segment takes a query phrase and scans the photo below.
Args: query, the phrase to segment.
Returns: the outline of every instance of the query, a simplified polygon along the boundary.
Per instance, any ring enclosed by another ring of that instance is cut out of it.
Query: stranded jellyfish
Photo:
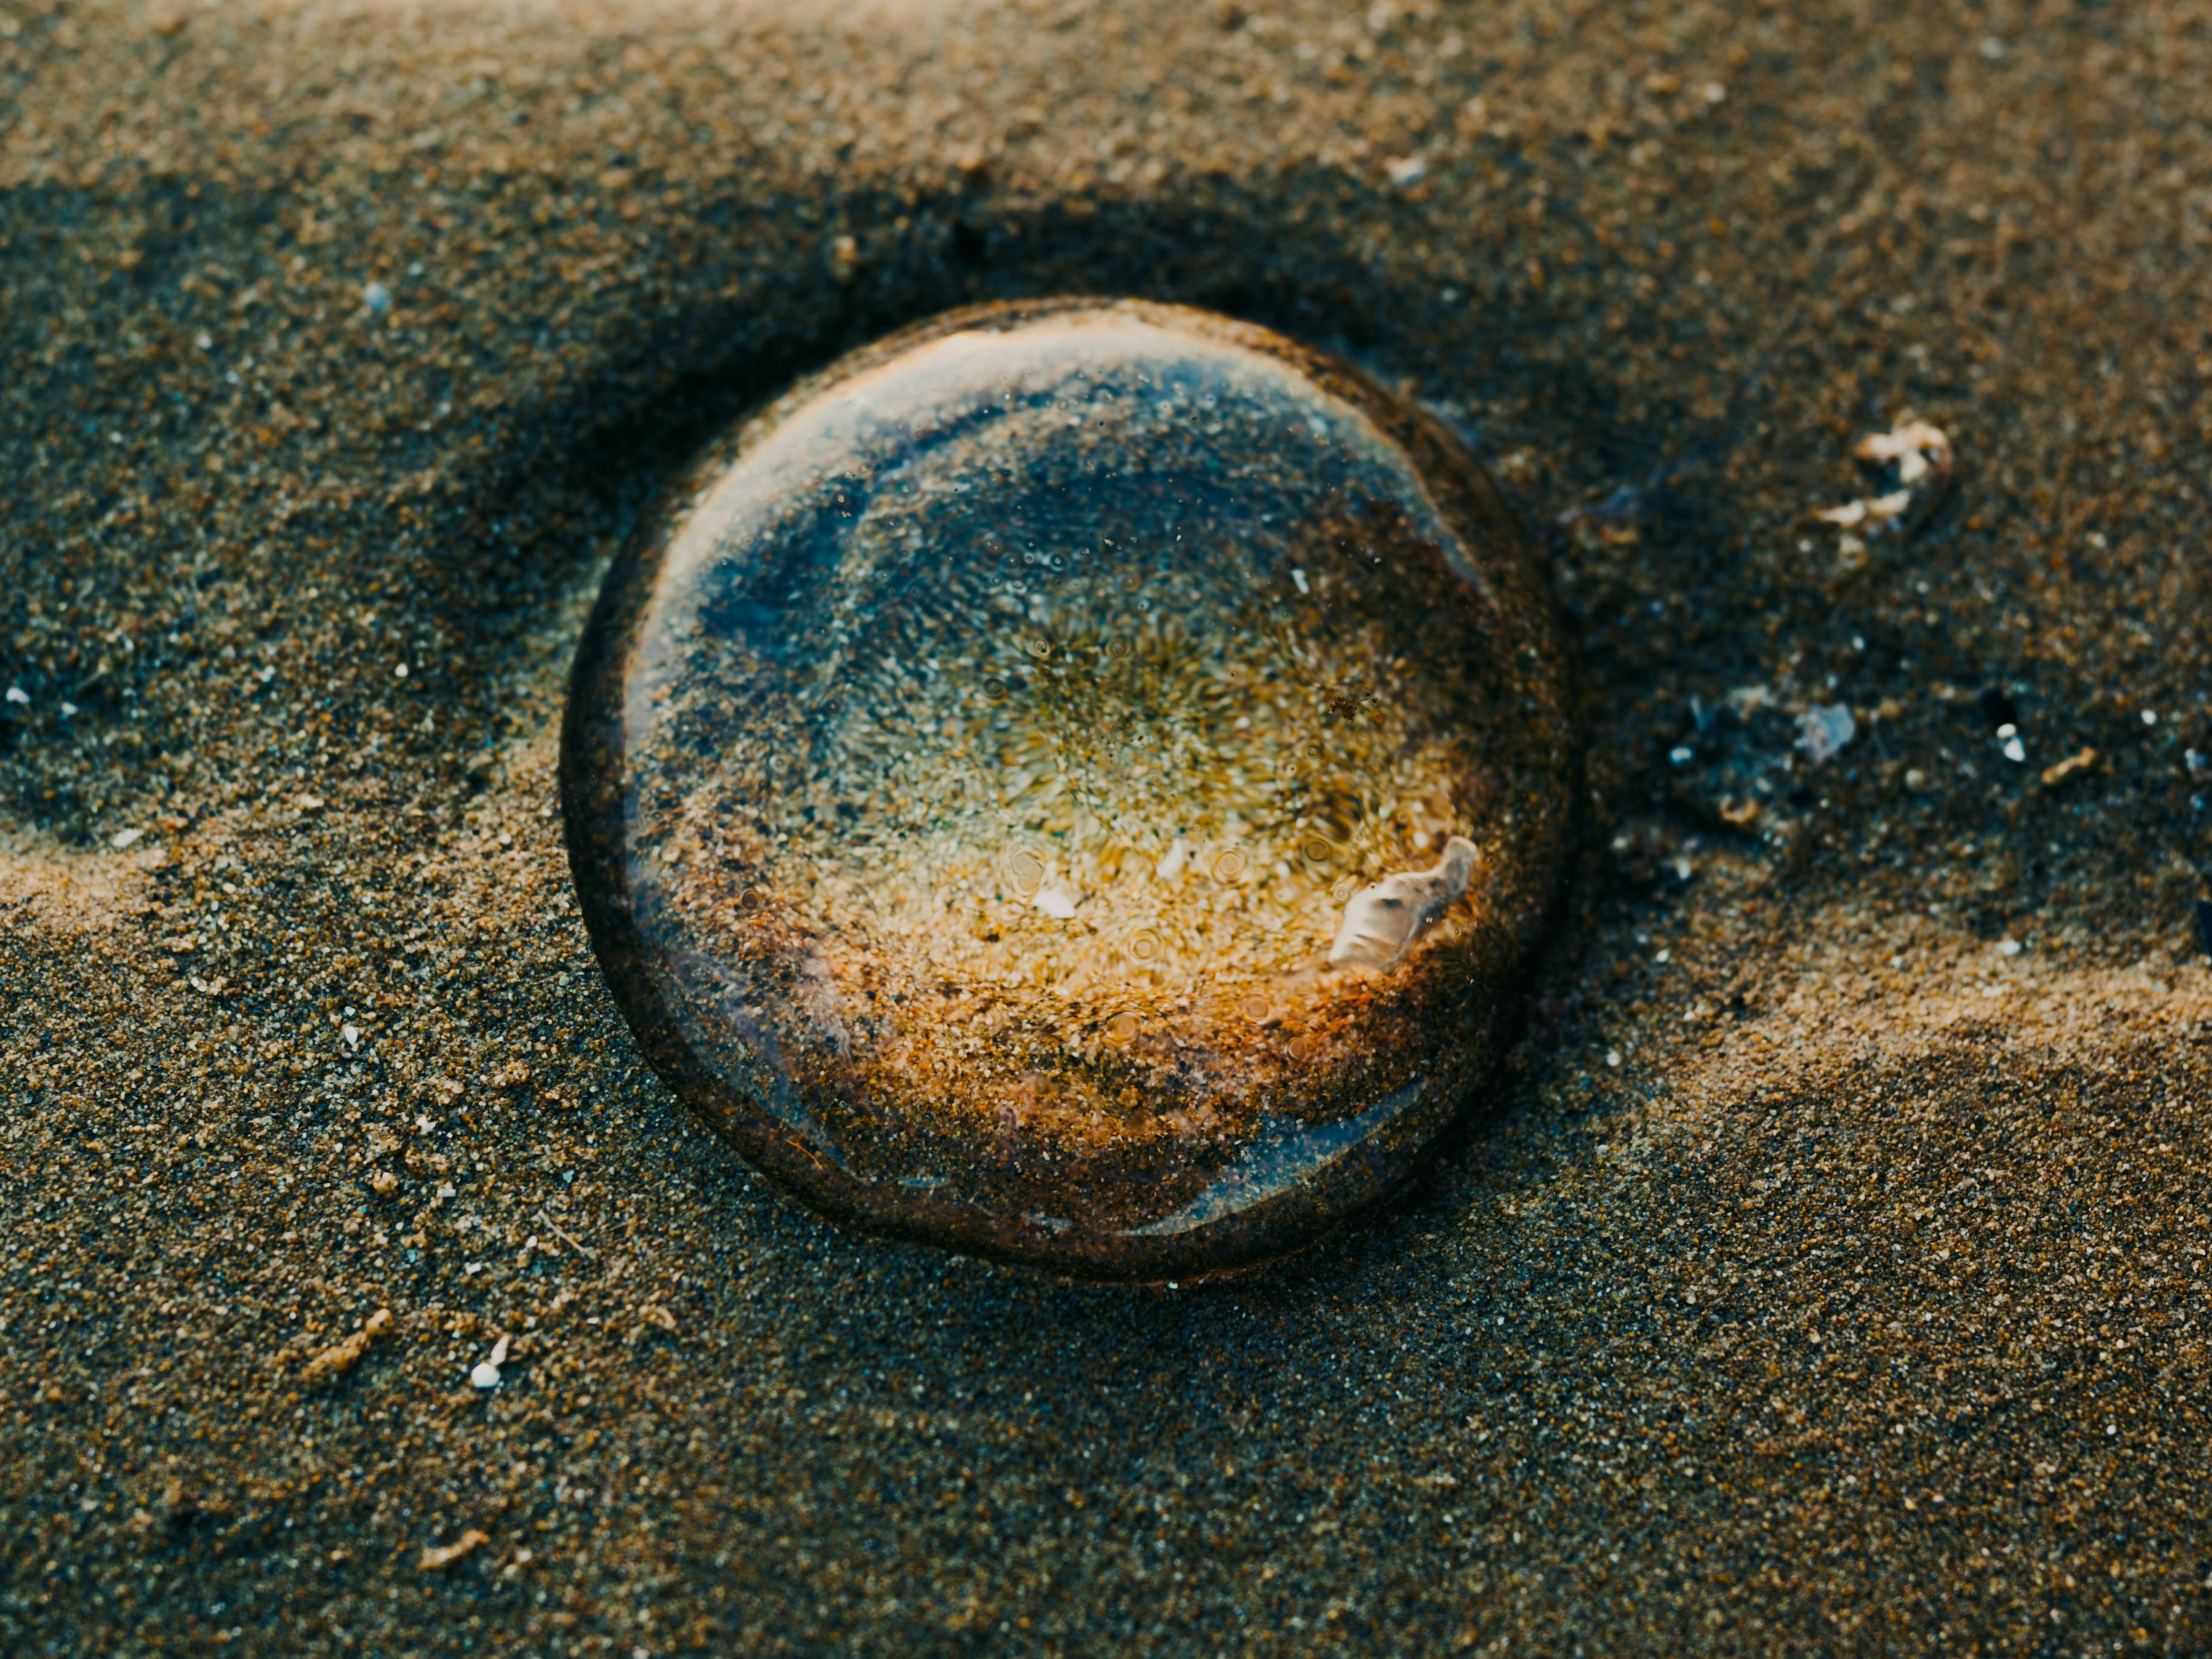
[[[1579,763],[1567,657],[1526,538],[1484,472],[1439,427],[1347,366],[1260,328],[1174,306],[1070,301],[972,309],[916,326],[836,363],[745,423],[703,463],[612,571],[580,653],[563,741],[562,785],[572,860],[592,941],[645,1054],[678,1097],[760,1170],[819,1212],[857,1228],[1094,1277],[1186,1277],[1291,1252],[1391,1188],[1492,1070],[1568,851]]]

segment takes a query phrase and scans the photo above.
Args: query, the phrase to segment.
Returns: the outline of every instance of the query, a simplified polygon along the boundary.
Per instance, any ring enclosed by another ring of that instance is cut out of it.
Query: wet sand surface
[[[2188,7],[1993,9],[900,7],[844,14],[633,8],[0,4],[0,1648],[12,1653],[1814,1651],[2197,1652],[2212,1644],[2204,1279],[2211,991],[2195,925],[2212,686],[2203,631],[2212,411],[2212,29]],[[552,779],[568,659],[612,552],[699,443],[836,353],[952,304],[1080,289],[1206,304],[1343,353],[1457,426],[1539,525],[1590,681],[1589,842],[1512,1061],[1413,1191],[1297,1262],[1212,1285],[1085,1288],[838,1233],[786,1204],[689,1121],[639,1062],[575,919]],[[1850,448],[1911,413],[1950,434],[1956,482],[1904,532],[1869,539],[1809,515],[1872,492]]]

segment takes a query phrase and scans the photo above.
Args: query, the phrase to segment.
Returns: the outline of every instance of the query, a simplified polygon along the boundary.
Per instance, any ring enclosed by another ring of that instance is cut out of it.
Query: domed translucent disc
[[[573,860],[595,944],[646,1053],[680,1097],[762,1168],[822,1210],[854,1224],[1091,1274],[1185,1275],[1289,1250],[1388,1188],[1490,1070],[1563,861],[1577,765],[1564,654],[1521,534],[1475,465],[1438,430],[1351,370],[1261,330],[1174,307],[1066,301],[958,314],[907,332],[831,368],[744,427],[612,575],[580,656],[562,760]]]

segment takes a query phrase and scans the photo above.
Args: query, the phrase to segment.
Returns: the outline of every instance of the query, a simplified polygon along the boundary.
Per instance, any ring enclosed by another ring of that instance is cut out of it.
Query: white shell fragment
[[[1897,488],[1883,495],[1862,498],[1814,513],[1814,520],[1875,537],[1909,528],[1948,487],[1954,467],[1954,451],[1947,434],[1930,422],[1917,419],[1903,422],[1888,432],[1868,434],[1853,449],[1854,459],[1868,468],[1893,467]]]
[[[1063,878],[1047,883],[1038,889],[1032,901],[1036,908],[1056,919],[1064,921],[1073,919],[1084,896]]]
[[[1841,507],[1824,510],[1814,515],[1820,520],[1842,526],[1852,526],[1872,520],[1878,525],[1886,525],[1901,518],[1912,501],[1912,491],[1902,489],[1883,496],[1856,500]]]
[[[1871,465],[1896,464],[1899,483],[1909,488],[1931,475],[1939,479],[1952,471],[1953,453],[1948,435],[1930,422],[1913,419],[1885,434],[1869,434],[1855,447],[1855,458]]]
[[[1192,856],[1193,850],[1187,841],[1178,838],[1157,866],[1157,878],[1164,883],[1172,883],[1178,880]]]
[[[1442,861],[1431,871],[1395,874],[1357,893],[1346,905],[1344,918],[1328,957],[1331,965],[1389,966],[1467,891],[1478,853],[1473,842],[1455,836],[1448,842]]]
[[[475,1366],[471,1374],[471,1381],[478,1389],[487,1389],[496,1387],[501,1382],[501,1369],[507,1355],[510,1339],[503,1334],[496,1341],[487,1360]]]

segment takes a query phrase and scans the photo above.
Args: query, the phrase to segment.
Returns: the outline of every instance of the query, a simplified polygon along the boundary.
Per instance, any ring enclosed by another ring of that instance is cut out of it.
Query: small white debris
[[[358,1048],[362,1034],[357,1027],[350,1024],[341,1026],[341,1036],[349,1048]]]
[[[1909,420],[1887,432],[1867,435],[1853,448],[1854,458],[1865,467],[1893,470],[1897,487],[1879,495],[1864,497],[1814,513],[1813,519],[1845,530],[1839,549],[1842,572],[1850,574],[1865,568],[1866,538],[1911,529],[1948,486],[1953,469],[1953,452],[1947,434],[1926,421]]]
[[[311,811],[319,810],[326,804],[322,799],[311,793],[301,793],[295,798],[294,805],[301,811]]]
[[[126,849],[143,838],[144,832],[142,829],[132,828],[117,832],[111,839],[111,846],[118,850]]]
[[[1065,921],[1073,919],[1084,896],[1065,879],[1054,879],[1040,887],[1031,901],[1036,908],[1055,919]]]
[[[2008,957],[2019,955],[2025,948],[2020,940],[2008,937],[1997,942],[1993,948],[1999,956]]]
[[[2145,708],[2141,713],[2141,719],[2145,726],[2154,726],[2158,722],[2159,716],[2155,709]]]
[[[1466,893],[1479,853],[1474,843],[1463,836],[1452,836],[1447,843],[1441,863],[1427,872],[1397,873],[1356,894],[1351,900],[1328,957],[1329,964],[1386,968]]]
[[[1727,94],[1725,85],[1717,82],[1708,82],[1702,88],[1702,95],[1708,105],[1717,105],[1725,100]]]
[[[1156,868],[1156,878],[1164,882],[1172,883],[1179,878],[1193,855],[1193,849],[1186,840],[1177,839]]]
[[[1686,764],[1694,758],[1694,750],[1687,745],[1677,745],[1669,750],[1669,759],[1672,764],[1678,766]]]
[[[1605,1064],[1609,1068],[1618,1069],[1622,1063],[1621,1055],[1618,1049],[1607,1050],[1605,1059]]]
[[[1293,568],[1291,573],[1293,582],[1301,595],[1309,595],[1311,590],[1308,578],[1302,568]]]
[[[1859,499],[1841,507],[1827,509],[1814,514],[1817,520],[1843,526],[1853,526],[1873,520],[1875,529],[1887,526],[1901,517],[1912,501],[1912,493],[1908,488],[1880,497]]]
[[[489,1389],[497,1387],[501,1381],[501,1368],[506,1359],[509,1347],[509,1338],[502,1334],[494,1346],[487,1360],[478,1364],[471,1372],[471,1381],[478,1389]]]
[[[373,314],[380,316],[389,311],[392,298],[392,292],[388,286],[380,281],[372,281],[362,289],[362,298],[365,307]]]
[[[1911,420],[1886,434],[1870,434],[1861,441],[1853,453],[1857,459],[1870,465],[1895,464],[1899,483],[1909,488],[1926,479],[1948,477],[1952,470],[1954,456],[1949,439],[1942,430],[1926,421]]]
[[[1856,734],[1856,722],[1848,707],[1839,704],[1808,708],[1798,717],[1799,732],[1797,745],[1806,750],[1810,763],[1816,767],[1824,763],[1851,742]]]
[[[1419,183],[1426,174],[1426,161],[1423,156],[1413,156],[1385,159],[1384,170],[1393,184],[1402,188]]]
[[[2016,763],[2024,762],[2026,757],[2024,744],[2014,725],[2008,723],[2000,726],[1996,732],[2002,754],[2008,760]]]
[[[27,706],[31,701],[30,696],[18,686],[10,686],[5,695],[5,700],[8,703]]]
[[[396,678],[404,679],[408,677],[410,672],[408,665],[401,663],[395,665],[394,673]]]

